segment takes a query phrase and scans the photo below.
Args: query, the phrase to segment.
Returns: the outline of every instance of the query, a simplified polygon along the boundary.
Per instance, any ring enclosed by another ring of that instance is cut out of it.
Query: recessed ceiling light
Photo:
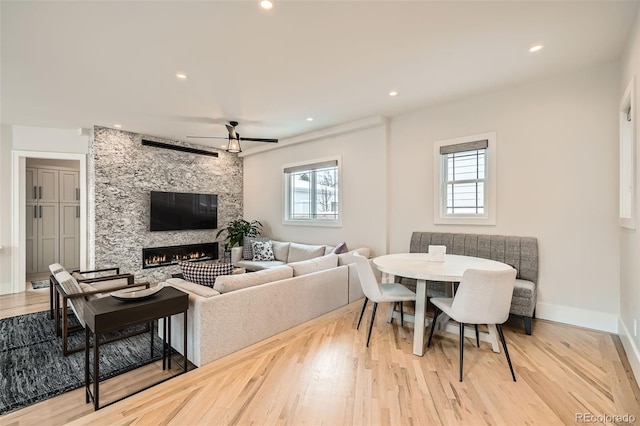
[[[313,117],[307,117],[306,120],[310,122],[314,120]]]
[[[114,127],[120,129],[118,128],[122,128],[122,125],[120,124],[115,124],[113,125]]]
[[[260,3],[260,7],[266,10],[269,10],[273,8],[274,4],[273,0],[261,0]]]
[[[392,96],[397,96],[398,92],[396,91],[390,91],[389,94],[389,96],[394,97]]]
[[[543,45],[541,44],[534,44],[529,48],[529,52],[534,53],[540,51],[543,47]]]
[[[187,79],[187,75],[185,73],[179,72],[177,73],[176,74],[176,78],[183,80],[185,80]]]

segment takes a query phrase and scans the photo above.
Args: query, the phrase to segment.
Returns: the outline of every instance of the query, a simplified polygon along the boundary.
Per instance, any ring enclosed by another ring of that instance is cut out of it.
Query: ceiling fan
[[[239,133],[236,132],[235,128],[239,123],[236,121],[230,121],[229,124],[225,124],[228,131],[228,137],[204,136],[187,136],[187,138],[207,138],[224,139],[228,139],[229,142],[226,150],[227,152],[236,153],[242,152],[240,145],[240,141],[263,142],[273,143],[277,143],[279,139],[259,138],[251,138],[241,137]]]

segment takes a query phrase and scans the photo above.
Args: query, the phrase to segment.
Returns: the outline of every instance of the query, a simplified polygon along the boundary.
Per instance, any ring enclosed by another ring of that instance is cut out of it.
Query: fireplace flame
[[[211,257],[202,252],[193,252],[181,255],[176,254],[172,255],[169,259],[167,255],[151,255],[144,259],[144,266],[161,264],[169,262],[177,262],[185,260],[207,260],[211,258]]]

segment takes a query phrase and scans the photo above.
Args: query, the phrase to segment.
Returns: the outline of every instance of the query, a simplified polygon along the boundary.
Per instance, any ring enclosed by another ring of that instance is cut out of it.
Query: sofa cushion
[[[348,252],[346,253],[338,254],[338,265],[340,266],[355,263],[355,259],[353,255],[356,251],[357,252],[364,257],[369,258],[370,254],[370,249],[366,247],[362,247]]]
[[[288,257],[289,249],[291,242],[286,242],[276,241],[272,240],[272,246],[274,254],[275,260],[279,261],[286,262]]]
[[[185,280],[204,286],[213,287],[218,276],[231,274],[233,270],[233,265],[229,263],[204,263],[184,262],[180,262],[179,265],[181,267],[183,276]]]
[[[169,278],[166,282],[172,286],[203,297],[212,297],[220,294],[218,291],[210,287],[204,286],[187,281],[183,279],[177,278]]]
[[[297,262],[289,263],[288,266],[292,268],[294,277],[333,268],[338,266],[338,256],[334,254],[329,254],[324,256]]]
[[[258,241],[263,242],[270,241],[270,237],[245,237],[243,244],[243,259],[248,260],[253,260],[253,255],[252,242]]]
[[[326,248],[324,245],[315,246],[317,245],[311,245],[295,243],[292,242],[290,245],[289,250],[287,261],[289,263],[311,259],[317,257],[324,256]]]
[[[246,288],[294,277],[293,276],[293,270],[288,266],[284,265],[282,266],[266,269],[251,273],[236,275],[227,275],[218,277],[213,288],[221,293],[225,293]]]
[[[271,241],[259,242],[261,241],[255,241],[251,243],[252,247],[253,255],[252,261],[274,261],[275,259],[272,247]]]
[[[335,254],[339,254],[346,253],[349,251],[347,246],[346,243],[347,242],[342,242],[334,247],[331,253]]]
[[[243,261],[236,262],[235,265],[237,267],[246,269],[248,271],[256,271],[273,268],[275,267],[282,266],[286,264],[286,262],[274,260],[275,261],[263,261],[241,260]]]

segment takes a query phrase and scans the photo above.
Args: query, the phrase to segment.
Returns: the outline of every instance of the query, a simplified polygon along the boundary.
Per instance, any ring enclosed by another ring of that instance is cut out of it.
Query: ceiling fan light
[[[261,0],[260,3],[260,7],[266,10],[269,10],[273,8],[274,4],[273,5],[273,0]]]
[[[238,139],[230,139],[226,151],[232,153],[238,153],[242,152],[240,145],[240,143]]]

